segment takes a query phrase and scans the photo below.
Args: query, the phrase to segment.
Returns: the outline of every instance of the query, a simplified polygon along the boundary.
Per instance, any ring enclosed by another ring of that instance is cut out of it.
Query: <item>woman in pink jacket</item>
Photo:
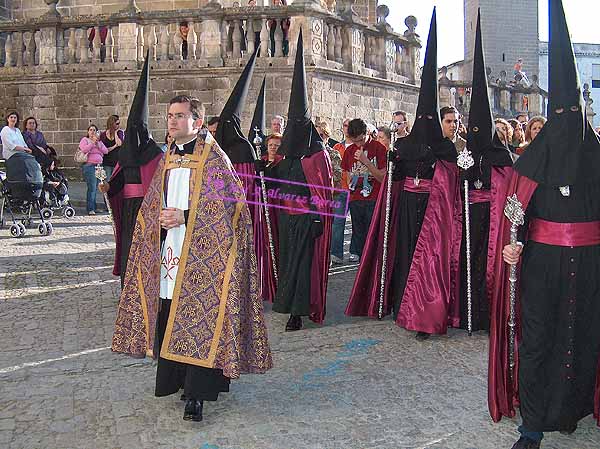
[[[87,132],[87,136],[82,138],[79,144],[80,151],[87,155],[87,159],[82,168],[83,177],[87,185],[87,193],[86,197],[88,215],[95,215],[96,211],[96,194],[99,180],[95,177],[95,166],[103,163],[103,155],[107,154],[108,150],[99,137],[98,128],[94,125],[89,125]]]

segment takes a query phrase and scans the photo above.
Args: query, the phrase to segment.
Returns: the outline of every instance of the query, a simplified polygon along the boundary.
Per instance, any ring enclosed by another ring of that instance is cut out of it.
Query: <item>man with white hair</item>
[[[274,115],[271,121],[271,133],[276,133],[283,134],[285,126],[285,120],[283,116],[279,115]]]

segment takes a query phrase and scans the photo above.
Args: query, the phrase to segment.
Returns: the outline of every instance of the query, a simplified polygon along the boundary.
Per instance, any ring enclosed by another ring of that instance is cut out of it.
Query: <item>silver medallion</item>
[[[569,197],[570,195],[570,186],[568,185],[564,186],[560,186],[559,189],[560,193],[565,197]]]
[[[457,165],[462,169],[466,171],[474,165],[474,159],[473,159],[471,151],[469,151],[466,147],[458,154],[457,161]]]
[[[475,189],[479,190],[482,189],[483,185],[482,181],[479,179],[477,179],[474,183],[474,185]]]

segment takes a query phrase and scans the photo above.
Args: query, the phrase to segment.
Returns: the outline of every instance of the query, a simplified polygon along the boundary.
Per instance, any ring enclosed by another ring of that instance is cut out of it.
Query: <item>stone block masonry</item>
[[[11,77],[5,76],[0,82],[0,113],[3,118],[8,111],[15,110],[24,118],[31,115],[38,119],[40,131],[44,133],[48,142],[55,147],[65,166],[73,166],[72,156],[90,124],[96,124],[102,131],[110,114],[118,114],[124,127],[139,75],[139,70],[97,71],[92,63],[85,72],[46,74],[20,70]],[[412,116],[416,107],[418,92],[417,87],[402,83],[325,68],[307,67],[307,82],[313,118],[327,120],[336,132],[336,138],[340,138],[339,130],[345,117],[360,117],[371,123],[380,125],[390,123],[392,111],[399,109],[407,110]],[[173,69],[160,68],[152,70],[151,93],[149,97],[150,113],[150,126],[156,142],[163,143],[166,131],[165,117],[169,100],[177,94],[191,94],[198,97],[205,106],[207,117],[219,114],[241,72],[240,67],[200,68],[186,68],[186,61],[174,63]],[[267,122],[275,114],[287,116],[292,74],[292,66],[271,67],[259,64],[255,72],[243,119],[243,129],[248,130],[263,76],[267,75]]]

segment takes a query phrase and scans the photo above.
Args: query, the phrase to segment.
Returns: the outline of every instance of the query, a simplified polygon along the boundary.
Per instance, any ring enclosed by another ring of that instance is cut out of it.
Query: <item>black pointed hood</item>
[[[422,75],[415,121],[409,136],[398,140],[395,145],[402,159],[416,160],[431,154],[431,149],[436,158],[446,159],[450,157],[456,158],[456,151],[451,141],[443,137],[439,112],[438,87],[437,44],[437,32],[436,9],[434,6],[430,27]]]
[[[306,83],[305,63],[304,58],[302,29],[300,29],[298,38],[295,62],[288,113],[288,124],[284,132],[281,145],[278,150],[278,154],[290,158],[300,159],[305,156],[309,156],[319,151],[324,150],[324,145],[310,117],[308,97]]]
[[[250,127],[248,136],[248,140],[253,143],[256,136],[256,130],[258,130],[258,135],[263,141],[261,153],[264,153],[265,148],[265,139],[266,137],[264,133],[266,128],[266,110],[265,106],[266,102],[266,77],[264,77],[258,96],[256,106]]]
[[[128,117],[123,145],[119,151],[118,160],[121,167],[139,167],[144,165],[162,152],[160,147],[153,139],[149,127],[149,114],[148,99],[150,79],[149,54],[147,53],[136,91]]]
[[[513,165],[509,150],[503,145],[495,134],[495,126],[490,105],[481,30],[481,23],[480,10],[478,12],[473,61],[472,89],[467,138],[467,148],[472,154],[475,164],[471,172],[478,177],[481,169],[479,163],[484,163],[483,158],[488,164],[495,165],[508,166]]]
[[[565,186],[600,178],[600,144],[587,119],[572,45],[561,0],[549,0],[549,80],[548,121],[515,164],[515,169],[521,174],[541,184],[556,186]]]
[[[236,164],[252,162],[254,159],[253,153],[254,149],[251,143],[244,134],[241,128],[241,120],[247,96],[250,86],[256,62],[258,47],[252,55],[241,74],[234,88],[219,117],[219,123],[215,135],[215,139],[223,150],[229,157],[232,163]]]

